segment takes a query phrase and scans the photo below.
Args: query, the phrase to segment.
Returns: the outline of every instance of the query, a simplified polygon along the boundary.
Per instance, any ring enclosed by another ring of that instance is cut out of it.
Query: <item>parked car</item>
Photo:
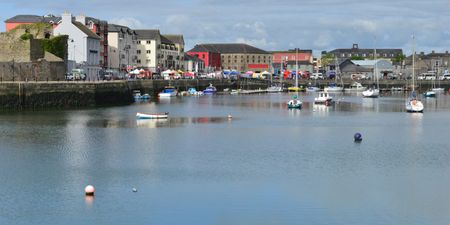
[[[324,79],[324,77],[322,73],[313,73],[311,77],[311,78],[316,80],[319,79]]]
[[[367,75],[356,73],[358,74],[351,74],[351,79],[354,80],[364,80],[369,78],[366,76]]]
[[[438,78],[441,80],[450,80],[450,73],[445,73],[447,74],[444,74]]]
[[[86,75],[83,69],[72,69],[72,73],[71,74],[73,75],[73,79],[76,80],[86,80]]]
[[[435,80],[436,78],[436,74],[432,71],[428,71],[430,72],[423,73],[419,75],[417,79],[420,80]]]

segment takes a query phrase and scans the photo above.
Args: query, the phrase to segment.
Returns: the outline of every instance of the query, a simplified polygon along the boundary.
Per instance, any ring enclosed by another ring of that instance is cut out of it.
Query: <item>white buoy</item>
[[[90,185],[87,185],[85,188],[85,195],[92,196],[94,195],[95,190],[94,186]]]
[[[232,119],[232,115],[230,114],[228,114],[228,119]]]
[[[136,188],[132,188],[133,193],[134,192],[137,192],[137,189]]]

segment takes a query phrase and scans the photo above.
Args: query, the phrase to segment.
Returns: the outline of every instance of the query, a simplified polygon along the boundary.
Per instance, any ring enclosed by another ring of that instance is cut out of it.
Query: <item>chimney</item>
[[[78,22],[82,23],[84,26],[86,23],[86,19],[85,15],[81,14],[77,16],[76,16],[75,20]]]
[[[356,44],[354,43],[352,47],[352,49],[358,49],[358,44]]]
[[[66,12],[65,12],[62,14],[61,23],[72,23],[72,15],[70,13]]]

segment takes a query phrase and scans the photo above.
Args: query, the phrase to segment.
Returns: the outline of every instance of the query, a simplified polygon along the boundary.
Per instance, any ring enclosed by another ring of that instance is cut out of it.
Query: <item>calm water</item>
[[[155,102],[137,103],[131,106],[67,111],[30,112],[14,114],[0,114],[0,194],[0,224],[190,224],[201,225],[206,224],[406,224],[450,224],[450,95],[441,95],[434,99],[424,99],[425,114],[409,114],[404,112],[405,98],[401,95],[391,95],[376,99],[364,99],[350,95],[336,96],[338,103],[331,107],[312,105],[313,96],[302,94],[304,110],[287,110],[285,103],[291,97],[286,94],[264,94],[266,95],[185,97]],[[170,120],[136,121],[135,112],[170,112]],[[96,186],[96,198],[85,198],[83,191],[87,183]],[[353,142],[354,132],[361,132],[364,140],[359,145]],[[227,119],[228,114],[234,115],[232,120]]]

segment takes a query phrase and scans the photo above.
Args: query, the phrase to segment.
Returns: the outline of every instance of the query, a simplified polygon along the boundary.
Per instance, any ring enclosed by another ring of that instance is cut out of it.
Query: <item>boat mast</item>
[[[378,90],[379,88],[378,72],[377,69],[377,60],[376,45],[376,35],[374,38],[374,73],[376,81],[377,87]]]
[[[415,78],[415,39],[414,35],[412,36],[413,40],[413,45],[412,62],[412,90],[414,93],[415,89],[415,82],[414,84]]]
[[[298,88],[298,48],[296,48],[296,67],[295,82],[295,87]]]

